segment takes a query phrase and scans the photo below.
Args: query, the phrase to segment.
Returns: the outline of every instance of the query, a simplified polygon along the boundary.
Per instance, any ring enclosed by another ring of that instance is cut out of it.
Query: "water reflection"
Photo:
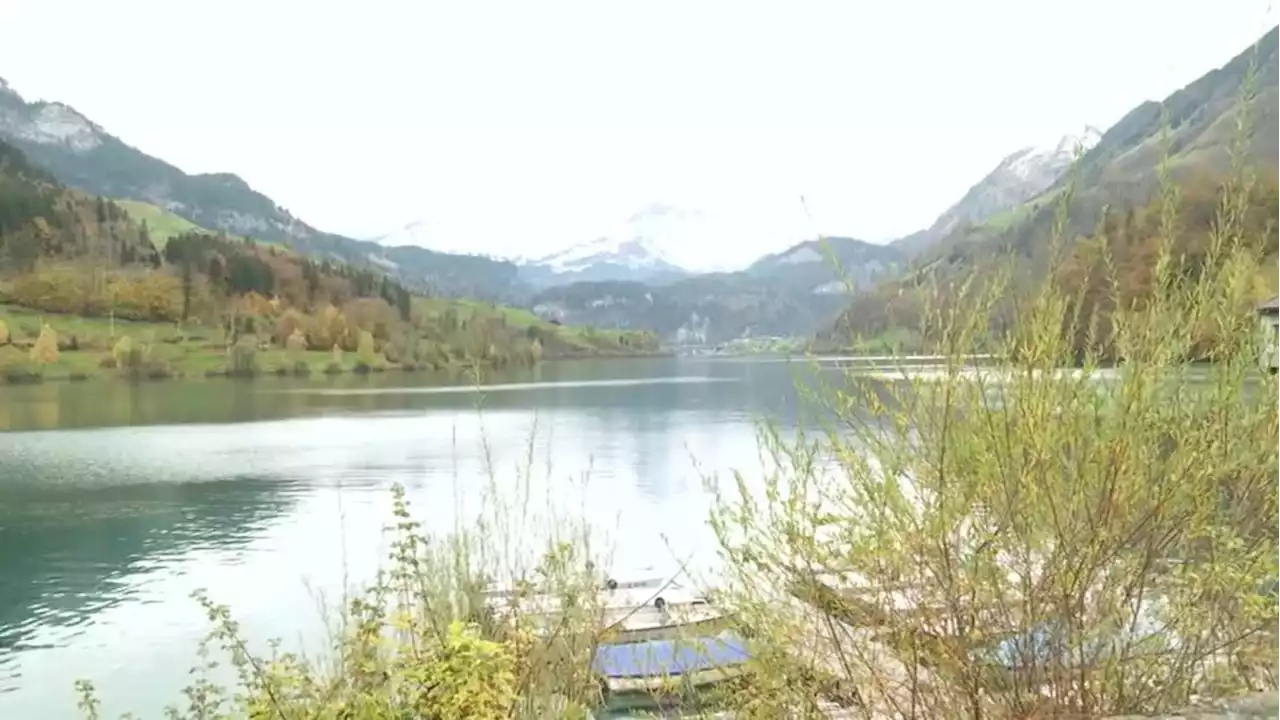
[[[205,586],[215,601],[228,603],[251,637],[317,642],[320,626],[314,596],[334,597],[372,574],[387,551],[381,530],[389,517],[391,483],[406,485],[416,513],[431,530],[446,531],[478,512],[490,477],[504,490],[526,477],[530,498],[547,499],[528,528],[548,528],[553,515],[585,516],[607,533],[617,571],[673,568],[688,557],[714,550],[705,520],[709,501],[693,458],[709,471],[753,467],[757,461],[754,416],[794,416],[791,366],[670,359],[633,362],[548,364],[533,372],[491,379],[503,388],[480,395],[455,383],[451,390],[400,386],[426,378],[391,373],[363,378],[142,384],[92,383],[0,389],[0,413],[10,429],[34,431],[0,433],[0,688],[0,717],[76,717],[70,685],[78,677],[92,677],[104,691],[108,715],[133,709],[149,717],[183,685],[197,642],[208,628],[189,592]]]
[[[133,578],[177,564],[190,551],[211,547],[230,547],[246,543],[256,530],[288,511],[291,499],[281,494],[279,484],[250,476],[206,482],[87,487],[58,484],[44,488],[34,486],[29,475],[17,477],[17,487],[6,488],[0,512],[0,567],[5,568],[0,593],[0,669],[10,664],[15,651],[67,642],[77,634],[73,631],[99,612],[130,599]],[[9,684],[0,679],[0,690]]]

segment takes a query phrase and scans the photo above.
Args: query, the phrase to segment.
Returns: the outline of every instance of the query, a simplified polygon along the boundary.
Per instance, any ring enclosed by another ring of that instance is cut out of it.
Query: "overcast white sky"
[[[441,246],[499,254],[539,255],[598,236],[652,201],[694,207],[748,224],[805,233],[798,197],[806,196],[815,231],[885,241],[927,225],[1005,155],[1026,144],[1046,143],[1087,123],[1106,128],[1143,99],[1158,99],[1232,57],[1276,23],[1268,0],[1074,0],[1054,3],[1029,0],[642,2],[459,2],[267,0],[0,0],[0,75],[25,97],[65,101],[127,142],[191,172],[231,171],[319,228],[363,238],[419,219],[429,220]],[[763,231],[729,245],[680,249],[713,263],[753,257],[793,240]]]

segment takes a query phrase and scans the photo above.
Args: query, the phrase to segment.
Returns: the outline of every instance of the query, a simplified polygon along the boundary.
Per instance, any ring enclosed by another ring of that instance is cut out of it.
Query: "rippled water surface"
[[[81,676],[95,680],[112,715],[131,709],[151,718],[185,684],[197,642],[208,627],[190,592],[205,587],[215,601],[228,603],[250,636],[311,645],[319,636],[320,598],[338,596],[345,584],[368,576],[386,552],[380,529],[388,519],[391,484],[404,484],[416,512],[432,530],[449,530],[459,515],[469,517],[489,477],[508,488],[531,457],[533,493],[610,531],[615,571],[668,570],[689,555],[704,558],[712,551],[702,473],[759,467],[754,421],[766,413],[786,424],[795,419],[794,365],[776,362],[668,358],[546,364],[536,370],[493,379],[483,392],[442,379],[402,374],[336,379],[178,382],[137,385],[97,382],[0,389],[0,467],[0,718],[75,718],[72,682]]]

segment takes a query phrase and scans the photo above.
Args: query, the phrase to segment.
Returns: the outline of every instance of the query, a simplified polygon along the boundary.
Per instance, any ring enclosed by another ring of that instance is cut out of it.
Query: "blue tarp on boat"
[[[674,676],[740,664],[749,660],[748,650],[740,639],[729,636],[651,641],[632,643],[603,645],[597,649],[593,665],[595,671],[608,678],[628,678]]]

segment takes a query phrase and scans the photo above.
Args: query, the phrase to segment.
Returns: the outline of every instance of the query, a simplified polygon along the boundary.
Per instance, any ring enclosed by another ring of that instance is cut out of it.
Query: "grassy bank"
[[[553,360],[598,357],[630,357],[658,354],[656,344],[638,334],[552,325],[523,310],[469,301],[421,300],[421,316],[430,320],[448,316],[459,326],[502,322],[527,343],[519,350],[493,342],[477,349],[421,340],[414,357],[375,339],[371,352],[320,350],[284,346],[268,333],[250,335],[239,339],[241,363],[238,368],[224,328],[196,322],[185,324],[92,317],[45,312],[10,304],[0,304],[0,319],[5,335],[0,340],[0,383],[122,378],[131,380],[264,374],[310,375],[369,372],[498,368]],[[46,325],[56,334],[57,357],[44,363],[33,360],[32,351]],[[536,351],[527,338],[536,339]],[[128,348],[118,347],[124,338]]]

